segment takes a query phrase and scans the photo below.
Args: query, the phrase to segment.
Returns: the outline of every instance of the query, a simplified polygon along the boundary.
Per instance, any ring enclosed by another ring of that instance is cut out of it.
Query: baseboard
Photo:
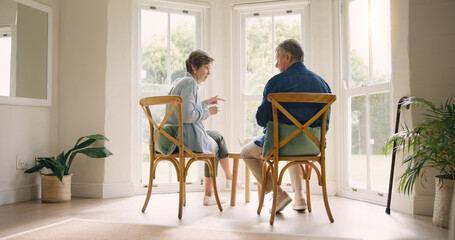
[[[103,192],[103,198],[110,198],[125,197],[129,197],[134,196],[134,184],[130,182],[124,182],[120,183],[104,183]]]
[[[28,186],[24,186],[5,189],[0,190],[0,205],[8,204],[13,203],[31,200],[34,199],[38,199],[40,196],[40,189],[39,191],[40,185],[30,185]]]
[[[416,195],[414,198],[414,214],[418,215],[431,216],[433,215],[434,205],[435,196],[423,195]]]
[[[398,194],[392,194],[391,203],[391,210],[399,212],[413,215],[417,215],[432,216],[433,214],[434,200],[434,196],[420,195],[416,195],[411,197],[406,195]]]
[[[134,194],[134,187],[133,183],[127,182],[120,183],[72,183],[72,196],[77,197],[102,198],[128,197],[135,195]]]
[[[399,212],[413,215],[414,213],[414,205],[415,203],[414,198],[410,197],[406,195],[397,194],[393,193],[391,199],[391,204],[390,209],[391,207],[391,212],[395,211]]]
[[[310,193],[313,194],[318,195],[322,195],[322,187],[318,185],[318,184],[317,180],[310,180]],[[328,181],[326,184],[327,191],[327,195],[330,196],[334,196],[335,194],[336,196],[337,190],[336,182],[334,182]],[[292,191],[292,187],[290,183],[285,186],[282,183],[282,187],[287,191]],[[302,182],[303,187],[305,190],[305,182]]]

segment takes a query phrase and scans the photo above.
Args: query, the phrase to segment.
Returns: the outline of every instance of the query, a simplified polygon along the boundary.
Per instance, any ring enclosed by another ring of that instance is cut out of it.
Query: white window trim
[[[189,14],[196,15],[196,26],[199,32],[196,36],[196,48],[208,49],[209,45],[209,36],[208,32],[209,26],[209,12],[211,7],[210,3],[181,0],[163,1],[165,0],[154,0],[150,1],[138,0],[134,16],[136,16],[133,22],[135,26],[133,29],[133,42],[135,43],[133,47],[133,53],[136,53],[136,58],[133,57],[133,69],[137,69],[132,75],[132,80],[133,98],[132,105],[133,113],[132,122],[133,140],[132,147],[137,150],[132,154],[133,172],[134,185],[136,194],[145,194],[147,190],[141,180],[142,178],[142,135],[140,132],[142,128],[142,109],[137,105],[140,99],[144,97],[162,95],[162,93],[143,93],[140,88],[141,56],[142,58],[140,30],[141,28],[140,13],[141,9],[146,9],[152,7],[159,11],[165,11],[175,13],[182,13],[182,11],[188,11]],[[178,185],[174,184],[160,184],[160,187],[154,188],[154,193],[178,192]],[[187,185],[187,191],[199,191],[203,190],[203,186],[199,185]]]
[[[256,3],[258,2],[252,2],[238,1],[232,4],[232,53],[232,65],[231,98],[233,101],[230,111],[231,112],[229,124],[230,129],[233,129],[232,133],[233,139],[245,139],[245,121],[239,122],[238,119],[246,119],[244,106],[241,112],[239,106],[243,106],[246,101],[262,101],[262,94],[256,95],[246,94],[245,70],[242,66],[246,66],[246,56],[242,54],[247,51],[244,40],[245,26],[245,19],[252,16],[253,14],[258,13],[262,16],[266,16],[275,15],[279,12],[290,10],[294,13],[300,13],[302,16],[301,28],[302,26],[301,37],[301,42],[304,48],[305,54],[305,65],[311,65],[310,36],[310,15],[309,11],[310,5],[310,0],[302,1],[275,1]],[[290,184],[286,184],[285,189],[290,191],[291,187]],[[241,166],[239,172],[245,172]],[[244,178],[239,180],[244,183]],[[254,184],[252,188],[257,187]]]
[[[349,97],[357,95],[368,95],[384,92],[389,92],[390,103],[392,104],[390,108],[390,116],[393,116],[393,98],[392,75],[390,75],[390,82],[375,85],[349,89],[348,86],[350,60],[349,45],[349,36],[346,34],[349,32],[348,11],[346,5],[353,0],[340,0],[339,7],[340,44],[341,60],[340,64],[341,74],[341,85],[340,98],[342,102],[342,119],[341,123],[342,129],[341,136],[350,136],[351,129],[350,120],[351,109],[348,105]],[[377,204],[385,205],[387,198],[387,192],[379,192],[371,190],[358,189],[354,191],[348,184],[349,172],[349,167],[348,158],[351,150],[349,145],[350,139],[341,139],[341,153],[342,159],[341,163],[342,167],[341,176],[341,188],[338,193],[339,196],[360,200]],[[389,128],[393,130],[393,119],[391,119]],[[370,129],[367,125],[367,137],[370,133]],[[367,118],[369,118],[369,109],[367,109]],[[369,78],[371,79],[371,65],[370,68],[370,74]],[[372,41],[370,37],[368,41]],[[369,147],[367,144],[367,152]],[[371,63],[371,58],[368,62]]]

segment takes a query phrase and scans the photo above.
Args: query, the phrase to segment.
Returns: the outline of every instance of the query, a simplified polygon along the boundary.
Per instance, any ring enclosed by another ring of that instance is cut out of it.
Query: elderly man
[[[287,39],[278,45],[276,49],[276,63],[275,67],[279,69],[280,73],[272,77],[267,83],[264,89],[262,102],[257,111],[256,116],[257,123],[261,126],[265,128],[268,122],[273,120],[271,103],[267,99],[268,94],[282,92],[302,92],[325,93],[331,93],[331,90],[327,83],[319,76],[305,67],[303,63],[304,54],[301,45],[297,40],[291,39]],[[262,173],[261,156],[263,151],[264,139],[264,135],[246,144],[241,151],[242,158],[251,170],[256,179],[261,183],[262,177]],[[289,168],[290,177],[295,196],[294,200],[293,209],[299,211],[304,211],[307,206],[302,190],[302,179],[299,166],[295,165]],[[288,111],[293,115],[303,124],[307,121],[320,109],[309,108],[303,104],[287,108]],[[278,191],[276,212],[278,213],[284,209],[292,200],[286,192],[279,187]],[[264,188],[267,194],[273,189],[270,177]],[[291,124],[290,120],[282,114],[279,118],[279,122]],[[310,127],[316,127],[321,126],[321,119],[319,119]],[[330,111],[327,120],[327,130],[330,117]]]

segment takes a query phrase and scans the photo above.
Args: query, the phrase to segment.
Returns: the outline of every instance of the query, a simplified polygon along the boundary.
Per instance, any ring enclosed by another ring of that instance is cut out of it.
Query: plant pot
[[[455,180],[451,179],[442,179],[438,177],[435,177],[435,183],[436,187],[435,192],[435,199],[434,204],[433,221],[434,225],[445,228],[448,228],[450,216],[451,205],[454,189],[455,184]]]
[[[55,176],[41,175],[41,198],[42,202],[51,203],[67,202],[71,200],[71,180],[72,174],[63,176],[62,182]]]

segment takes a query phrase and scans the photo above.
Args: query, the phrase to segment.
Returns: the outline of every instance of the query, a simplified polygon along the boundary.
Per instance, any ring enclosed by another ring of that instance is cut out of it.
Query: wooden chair
[[[273,150],[266,155],[263,160],[263,173],[262,186],[264,186],[268,177],[272,177],[273,191],[273,200],[270,221],[272,226],[276,214],[277,194],[278,187],[281,183],[284,173],[290,166],[297,164],[301,166],[304,165],[306,168],[300,167],[304,174],[303,178],[306,180],[308,206],[308,210],[311,211],[311,204],[309,190],[309,181],[312,169],[316,172],[318,183],[322,188],[323,197],[326,210],[330,222],[334,222],[328,201],[326,186],[325,153],[325,145],[326,121],[330,105],[336,100],[336,95],[329,94],[309,93],[275,93],[267,95],[268,101],[272,103],[274,137],[273,142]],[[280,156],[279,150],[297,136],[302,133],[309,137],[318,147],[320,151],[320,155],[314,156],[299,155],[297,156]],[[302,124],[294,117],[280,104],[284,102],[289,103],[323,103],[322,109],[318,112],[309,120],[306,123]],[[280,142],[279,139],[278,116],[278,110],[286,116],[298,129]],[[319,141],[307,128],[320,117],[322,115],[322,122]],[[259,201],[258,214],[261,212],[264,200],[265,191],[261,191],[261,196]],[[278,171],[279,161],[285,161],[286,163],[282,170]]]
[[[187,177],[189,167],[196,161],[203,161],[208,164],[212,178],[215,197],[219,210],[222,211],[222,207],[219,198],[216,185],[215,162],[215,154],[209,154],[195,153],[188,148],[183,143],[183,134],[182,105],[181,107],[182,99],[180,96],[158,96],[156,97],[149,97],[141,99],[140,103],[149,121],[150,127],[150,177],[146,199],[142,209],[142,213],[146,210],[150,197],[152,191],[153,181],[157,164],[164,160],[170,161],[175,168],[177,175],[177,179],[179,183],[179,207],[178,218],[181,219],[182,215],[182,208],[186,203],[186,175]],[[178,146],[178,151],[167,156],[155,151],[155,142],[160,134],[164,135],[164,136]],[[176,107],[178,111],[178,140],[163,130],[163,128]],[[153,120],[151,113],[150,106],[165,104],[172,104],[170,108],[159,125]],[[158,134],[154,134],[156,130]],[[185,158],[189,158],[188,162]]]

